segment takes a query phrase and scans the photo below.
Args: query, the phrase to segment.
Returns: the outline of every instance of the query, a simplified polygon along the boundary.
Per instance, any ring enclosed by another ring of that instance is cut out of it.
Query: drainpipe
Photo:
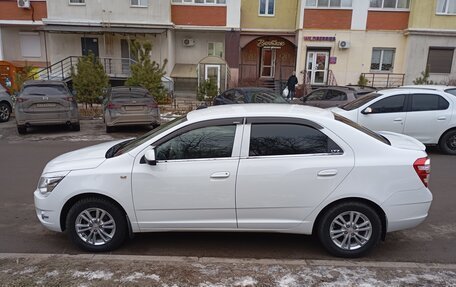
[[[0,60],[2,60],[4,59],[3,56],[4,58],[3,53],[3,48],[2,33],[2,28],[0,25]]]

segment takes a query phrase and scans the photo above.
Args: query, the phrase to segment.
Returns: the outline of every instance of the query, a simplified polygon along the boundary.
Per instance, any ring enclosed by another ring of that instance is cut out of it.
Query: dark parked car
[[[273,90],[265,88],[249,87],[244,87],[242,88],[235,88],[227,90],[221,94],[215,97],[213,101],[213,105],[237,104],[250,103],[289,103],[280,95],[276,94]]]
[[[106,125],[106,132],[112,132],[115,126],[138,125],[151,125],[155,127],[160,125],[160,111],[157,103],[154,98],[147,89],[140,87],[131,87],[121,86],[111,88],[103,102],[103,114]]]
[[[18,133],[24,135],[27,131],[27,127],[35,125],[53,125],[64,124],[76,131],[80,130],[78,107],[75,98],[63,81],[26,81],[23,86],[20,93],[16,99],[15,110],[15,114]]]
[[[4,88],[0,85],[0,122],[5,122],[9,120],[12,110],[13,105],[11,97]]]
[[[376,91],[376,89],[370,87],[354,86],[337,86],[331,87],[320,88],[313,91],[301,99],[305,105],[314,106],[324,108],[334,107],[345,104],[354,100],[362,96],[370,93]]]

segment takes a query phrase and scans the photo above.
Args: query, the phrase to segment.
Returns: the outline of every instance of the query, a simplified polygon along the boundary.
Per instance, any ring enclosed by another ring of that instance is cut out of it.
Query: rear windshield
[[[29,86],[25,86],[22,92],[22,95],[39,96],[46,96],[63,95],[67,95],[68,92],[66,88],[62,85],[31,85]]]
[[[152,96],[147,92],[141,92],[135,91],[137,92],[122,91],[116,92],[118,91],[113,91],[111,94],[112,98],[152,98]]]
[[[259,90],[261,91],[247,91],[246,94],[251,103],[288,103],[282,96],[275,94],[272,92],[267,91],[263,91]]]
[[[456,96],[456,88],[454,89],[448,89],[444,91],[447,93],[449,93]]]
[[[370,94],[360,97],[355,100],[344,105],[340,106],[340,108],[347,111],[356,109],[362,106],[372,100],[382,95],[383,94],[377,93],[370,93]]]
[[[382,142],[386,144],[391,145],[389,141],[384,137],[381,135],[377,133],[348,119],[344,117],[334,113],[335,119],[336,120],[348,125]]]

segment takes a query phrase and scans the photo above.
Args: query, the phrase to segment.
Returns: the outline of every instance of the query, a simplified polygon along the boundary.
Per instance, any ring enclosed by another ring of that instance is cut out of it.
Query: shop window
[[[148,0],[130,0],[131,2],[131,6],[134,7],[147,7],[148,5]]]
[[[274,16],[275,10],[275,0],[259,0],[259,15],[264,16]]]
[[[85,5],[85,0],[69,0],[69,4],[72,5]]]
[[[207,4],[211,5],[218,4],[226,4],[226,0],[172,0],[172,3],[181,4]]]
[[[20,38],[21,50],[22,57],[27,58],[40,58],[42,55],[41,50],[41,46],[40,35],[37,33],[21,33],[19,34]]]
[[[410,5],[410,0],[370,0],[370,8],[389,9],[409,9]]]
[[[427,65],[430,73],[444,73],[448,74],[451,73],[454,52],[454,48],[435,48],[431,47],[429,50]]]
[[[439,14],[456,14],[456,0],[438,0],[436,9],[436,13]]]
[[[223,58],[224,46],[222,42],[212,42],[208,43],[208,55],[211,56],[217,56]]]
[[[309,7],[328,8],[337,8],[348,7],[352,7],[352,0],[306,0],[306,6]]]
[[[371,65],[370,69],[373,71],[393,71],[393,67],[395,54],[395,49],[387,48],[373,48],[372,54]]]

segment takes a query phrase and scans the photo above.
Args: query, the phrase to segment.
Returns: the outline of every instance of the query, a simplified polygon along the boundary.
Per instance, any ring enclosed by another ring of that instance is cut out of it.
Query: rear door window
[[[329,90],[326,96],[326,100],[331,101],[346,101],[347,99],[347,95],[345,92],[337,90]]]
[[[321,101],[325,100],[326,95],[327,91],[328,90],[318,90],[311,93],[306,97],[306,101]]]
[[[363,97],[359,97],[359,98],[340,107],[342,109],[348,111],[357,109],[371,101],[382,95],[383,94],[377,93],[372,93]]]
[[[413,94],[412,97],[411,102],[411,106],[410,111],[414,112],[417,111],[426,111],[439,110],[443,110],[448,109],[449,105],[448,101],[442,97],[438,95],[432,94]]]
[[[451,88],[453,89],[448,89],[444,91],[447,93],[449,93],[456,96],[456,88]]]
[[[405,103],[406,95],[394,95],[380,100],[371,105],[370,108],[372,108],[372,113],[391,113],[404,112]]]

